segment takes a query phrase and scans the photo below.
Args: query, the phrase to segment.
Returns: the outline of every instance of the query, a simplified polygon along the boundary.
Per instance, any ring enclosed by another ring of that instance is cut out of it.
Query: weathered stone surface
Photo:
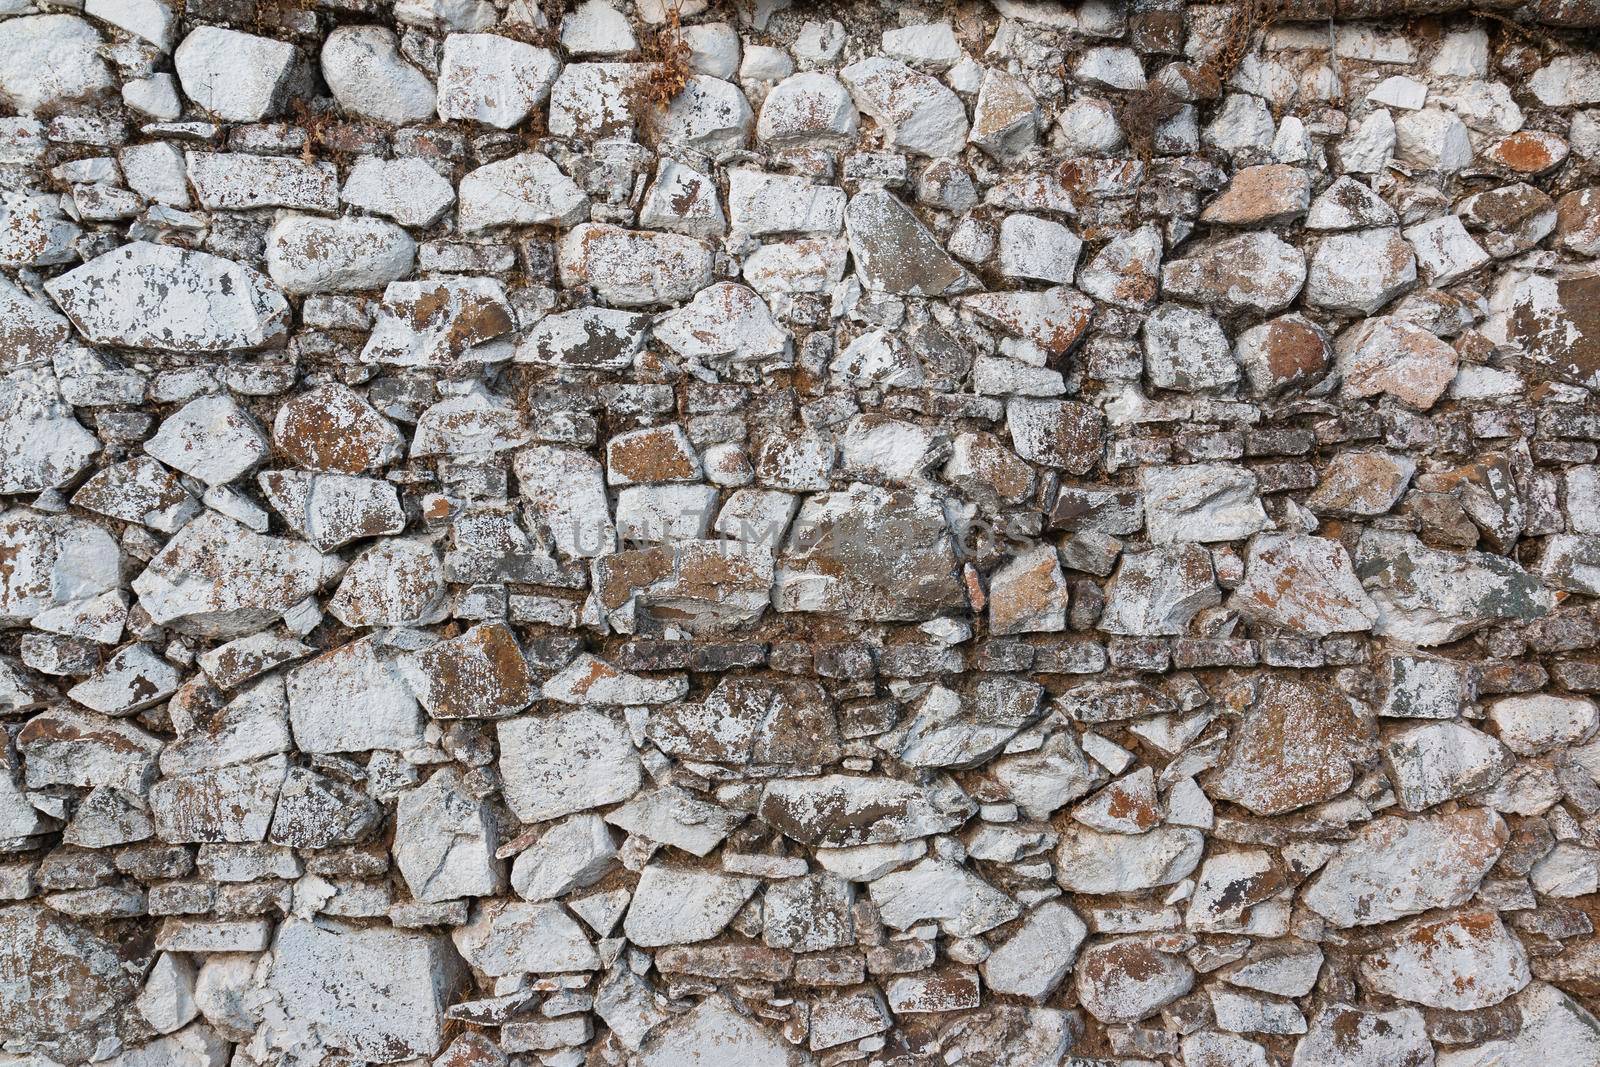
[[[416,244],[399,226],[373,219],[325,219],[290,215],[279,220],[268,234],[267,267],[272,280],[285,292],[297,294],[380,288],[409,274],[413,269]]]
[[[1323,309],[1371,315],[1417,284],[1417,261],[1412,247],[1396,229],[1372,229],[1326,237],[1317,246],[1309,265],[1306,295],[1306,303]]]
[[[1092,1016],[1104,1023],[1133,1023],[1150,1015],[1189,991],[1195,980],[1193,969],[1175,952],[1163,952],[1159,943],[1133,938],[1122,938],[1092,945],[1084,951],[1075,969],[1078,1000]]]
[[[524,899],[537,902],[563,896],[573,889],[590,885],[602,878],[615,864],[617,851],[611,832],[600,815],[579,814],[570,816],[554,825],[533,845],[517,856],[510,873],[510,883],[515,892]]]
[[[275,756],[260,761],[163,779],[151,788],[152,814],[158,836],[169,842],[259,842],[266,838],[288,767],[284,756]]]
[[[1303,895],[1307,906],[1340,928],[1385,922],[1435,908],[1455,906],[1466,901],[1505,846],[1509,834],[1501,817],[1486,809],[1469,808],[1452,814],[1429,817],[1382,816],[1363,828],[1331,858]]]
[[[0,1008],[4,1009],[6,1035],[22,1041],[52,1038],[91,1028],[129,1002],[137,989],[131,973],[124,966],[124,950],[89,927],[34,904],[11,904],[0,911],[0,958],[12,979],[0,987]]]
[[[290,540],[255,534],[232,520],[209,511],[185,526],[133,581],[132,588],[152,619],[216,637],[234,637],[255,631],[298,604],[322,585],[328,566],[327,559],[310,546]]]
[[[946,785],[920,787],[894,779],[832,775],[818,778],[774,782],[764,787],[758,815],[783,834],[804,843],[834,848],[914,839],[931,832],[945,832],[962,824],[972,811],[970,800],[957,789]]]
[[[1217,321],[1206,315],[1175,304],[1164,304],[1154,310],[1145,320],[1142,331],[1146,370],[1152,384],[1160,388],[1184,391],[1197,391],[1230,386],[1239,379],[1238,367],[1225,334]]]
[[[1124,554],[1106,589],[1106,605],[1097,626],[1108,633],[1142,636],[1170,636],[1184,633],[1197,612],[1221,603],[1221,592],[1217,585],[1210,553],[1198,545],[1187,544]]]
[[[493,34],[458,33],[446,36],[440,62],[437,104],[439,116],[447,120],[469,120],[505,129],[519,125],[547,97],[561,64],[549,50]]]
[[[639,789],[643,774],[635,749],[621,726],[599,712],[577,709],[542,718],[522,717],[501,722],[496,726],[500,744],[500,773],[504,781],[506,801],[516,815],[527,822],[542,821],[624,800]]]
[[[757,880],[652,864],[642,872],[622,928],[631,942],[644,947],[705,941],[720,933],[757,888]]]
[[[0,460],[0,492],[25,493],[63,487],[74,481],[100,449],[97,439],[74,418],[72,408],[63,403],[53,381],[21,371],[0,382]]]
[[[345,110],[383,122],[398,124],[427,121],[433,117],[435,109],[435,89],[428,77],[405,59],[399,51],[395,34],[384,26],[341,26],[327,36],[320,55],[322,74],[335,98]]]
[[[503,623],[489,622],[474,627],[458,637],[443,641],[403,662],[401,668],[419,702],[436,718],[504,718],[523,710],[536,696],[539,690],[513,631]]]
[[[1259,815],[1275,815],[1331,799],[1349,787],[1354,778],[1354,767],[1370,758],[1376,745],[1371,711],[1329,686],[1301,681],[1288,675],[1263,678],[1238,724],[1233,729],[1222,765],[1205,783],[1209,794],[1238,802]]]
[[[905,870],[887,875],[870,883],[869,892],[884,922],[892,928],[904,930],[922,921],[935,920],[951,936],[975,936],[1015,918],[1020,912],[1020,907],[1003,893],[962,867],[928,859]]]
[[[332,165],[308,163],[301,159],[250,155],[246,153],[217,153],[191,152],[186,155],[188,176],[201,206],[212,209],[245,210],[264,208],[282,208],[313,212],[332,212],[336,207],[337,171]]]
[[[0,0],[0,643],[0,1059],[9,1067],[579,1067],[834,1067],[848,1062],[1221,1067],[1468,1067],[1600,1063],[1590,1002],[1600,983],[1590,901],[1600,890],[1596,597],[1600,597],[1600,278],[1600,67],[1581,0],[1410,3],[1264,6],[994,0],[944,11],[697,0],[398,0],[397,4]]]
[[[604,555],[614,550],[616,533],[605,491],[602,467],[597,460],[581,452],[544,446],[535,446],[517,454],[514,467],[522,494],[540,515],[560,549],[573,556],[592,557]]]
[[[1359,518],[1382,515],[1390,511],[1400,499],[1416,470],[1416,463],[1405,455],[1379,451],[1353,451],[1336,456],[1326,467],[1321,481],[1306,501],[1306,506],[1319,514],[1335,517]]]
[[[426,227],[437,221],[456,199],[455,186],[424,160],[415,158],[390,160],[363,158],[352,167],[340,192],[341,200],[371,213],[387,217],[406,227]]]
[[[757,126],[757,136],[760,141],[781,145],[836,141],[853,138],[859,125],[859,115],[850,93],[837,79],[819,72],[802,72],[785,77],[768,92],[762,104]]]
[[[857,482],[844,491],[811,495],[802,506],[779,561],[772,595],[778,611],[817,611],[888,620],[923,620],[963,604],[966,598],[957,576],[952,535],[935,499],[922,490],[889,491]]]
[[[1400,806],[1407,811],[1417,811],[1491,787],[1511,765],[1512,760],[1505,748],[1492,737],[1463,724],[1452,722],[1433,722],[1412,726],[1385,739],[1383,757]]]
[[[251,416],[236,402],[223,394],[195,399],[165,420],[158,431],[144,446],[148,454],[170,467],[210,485],[221,485],[232,481],[265,459],[268,453],[268,438]]]
[[[1505,277],[1495,294],[1495,316],[1489,321],[1487,333],[1492,339],[1516,347],[1525,357],[1548,367],[1562,379],[1582,386],[1600,380],[1596,376],[1600,371],[1600,324],[1591,317],[1593,294],[1600,291],[1600,277],[1580,274],[1565,279],[1542,274],[1512,275]]]
[[[1163,266],[1160,285],[1168,296],[1233,311],[1248,310],[1268,315],[1285,309],[1298,295],[1307,278],[1305,255],[1272,234],[1261,233],[1226,238]]]
[[[1251,540],[1243,580],[1229,600],[1230,608],[1263,623],[1314,636],[1370,629],[1378,611],[1357,579],[1347,552],[1339,542],[1315,537],[1263,533]]]
[[[1105,434],[1104,421],[1099,413],[1079,402],[1018,398],[1007,402],[1007,424],[1016,453],[1027,461],[1061,468],[1072,474],[1085,474],[1098,464]]]
[[[1160,545],[1199,541],[1204,542],[1236,540],[1258,532],[1268,523],[1257,492],[1257,478],[1246,468],[1223,464],[1197,464],[1180,467],[1147,467],[1138,472],[1148,531],[1151,541]]]
[[[1418,410],[1431,408],[1456,376],[1458,360],[1455,352],[1449,345],[1421,329],[1393,317],[1382,317],[1367,320],[1340,337],[1337,343],[1338,367],[1343,395],[1350,397],[1365,397],[1384,394]]]
[[[705,1051],[711,1050],[729,1062],[760,1067],[794,1067],[801,1062],[801,1051],[785,1046],[779,1036],[760,1022],[740,1012],[724,996],[712,995],[701,1000],[695,1008],[664,1026],[641,1049],[638,1059],[641,1067],[665,1067],[705,1060]]]
[[[444,1010],[462,980],[461,960],[443,937],[379,927],[349,929],[289,919],[280,928],[273,942],[272,967],[266,984],[289,1023],[291,1041],[295,1030],[309,1031],[329,1047],[378,1062],[395,1062],[409,1057],[434,1055],[443,1046]]]
[[[1445,1051],[1436,1061],[1440,1067],[1488,1067],[1497,1062],[1541,1062],[1547,1059],[1564,1061],[1574,1058],[1578,1062],[1600,1053],[1600,1038],[1596,1032],[1596,1018],[1577,1002],[1555,987],[1541,982],[1533,982],[1514,1001],[1522,1023],[1514,1035],[1492,1039],[1474,1048]]]
[[[1531,980],[1526,954],[1520,941],[1506,929],[1495,912],[1475,911],[1407,925],[1389,944],[1361,960],[1361,977],[1376,991],[1400,999],[1448,1010],[1476,1010],[1492,1006],[1524,988]]]
[[[290,43],[216,26],[198,26],[187,35],[174,53],[174,65],[185,95],[201,107],[228,122],[258,122],[281,111],[303,77],[298,68],[303,63]]]
[[[523,153],[484,166],[470,172],[462,178],[459,189],[458,220],[464,232],[471,233],[502,226],[554,225],[571,226],[586,219],[589,211],[588,197],[547,157],[538,153]]]
[[[867,190],[851,198],[845,211],[844,219],[857,274],[868,289],[903,295],[931,296],[964,291],[973,287],[972,277],[941,248],[936,238],[903,203],[884,190]]]
[[[1310,205],[1310,179],[1308,174],[1299,168],[1283,164],[1268,164],[1239,169],[1224,190],[1201,212],[1200,221],[1217,225],[1248,226],[1289,221],[1305,213]]]
[[[1423,1067],[1435,1061],[1433,1048],[1428,1039],[1423,1016],[1414,1009],[1404,1008],[1384,1012],[1365,1010],[1337,1003],[1312,1018],[1306,1036],[1300,1040],[1294,1055],[1293,1067],[1331,1067],[1348,1064],[1352,1067],[1376,1067],[1393,1064],[1399,1067]]]
[[[934,157],[959,154],[969,132],[966,112],[959,98],[937,79],[913,70],[898,61],[871,57],[845,68],[839,73],[860,111],[877,121],[885,131],[891,145],[908,152]]]
[[[478,905],[471,922],[457,928],[452,935],[456,948],[470,965],[491,976],[561,973],[596,970],[600,964],[598,956],[579,923],[558,904],[530,904],[494,901]]]
[[[837,749],[837,728],[833,710],[825,692],[815,683],[778,677],[749,676],[722,680],[701,702],[674,702],[654,713],[648,731],[653,742],[663,751],[684,758],[740,765],[802,763],[813,757],[819,763]]]
[[[288,306],[281,293],[257,272],[222,257],[136,241],[109,252],[47,283],[46,290],[77,328],[93,342],[143,349],[195,352],[266,348],[281,345],[288,335]]]
[[[287,692],[296,745],[307,752],[346,752],[384,749],[403,750],[422,742],[422,716],[393,659],[370,638],[341,646],[294,669],[287,678]]]
[[[70,14],[33,14],[28,17],[11,19],[6,29],[6,56],[0,60],[0,93],[24,116],[47,115],[77,103],[88,102],[111,91],[114,84],[111,73],[98,51],[102,41],[99,31],[87,20]],[[17,14],[31,10],[20,7]]]
[[[1368,531],[1359,543],[1356,555],[1357,573],[1379,611],[1372,630],[1377,635],[1404,634],[1407,641],[1424,646],[1448,643],[1500,619],[1534,619],[1549,613],[1555,602],[1552,593],[1510,559],[1479,552],[1452,552],[1429,548],[1409,534]]]
[[[1489,719],[1495,726],[1501,741],[1514,752],[1528,757],[1588,739],[1600,724],[1600,714],[1593,701],[1582,697],[1541,694],[1509,697],[1495,701],[1489,708]]]
[[[494,818],[486,803],[465,793],[460,772],[448,768],[430,777],[423,785],[399,794],[396,815],[395,860],[415,900],[423,903],[496,894],[502,886],[502,873],[493,856],[496,845]]]
[[[559,265],[564,285],[592,285],[603,302],[622,308],[685,301],[711,282],[712,258],[709,249],[699,241],[679,235],[632,231],[609,225],[585,224],[577,226],[560,244]]]
[[[1074,911],[1064,903],[1048,902],[1035,909],[1019,926],[1015,932],[994,950],[982,964],[981,969],[986,986],[997,992],[1021,995],[1039,1002],[1049,996],[1068,974],[1087,935],[1087,928]]]
[[[1056,857],[1058,882],[1070,892],[1086,894],[1106,894],[1132,892],[1176,883],[1192,872],[1199,862],[1204,837],[1198,830],[1176,827],[1160,827],[1142,835],[1105,834],[1083,827],[1073,827],[1065,832]]]
[[[989,585],[989,620],[991,633],[998,634],[1062,630],[1066,628],[1067,585],[1055,550],[1049,546],[1041,547],[1013,559],[991,577]]]

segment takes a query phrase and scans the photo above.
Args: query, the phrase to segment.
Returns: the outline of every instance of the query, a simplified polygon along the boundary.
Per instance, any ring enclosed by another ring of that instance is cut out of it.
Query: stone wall
[[[1243,8],[1144,0],[811,4],[584,0],[0,0],[0,1067],[479,1067],[877,1065],[1013,1067],[1592,1067],[1600,1063],[1600,718],[1600,268],[1600,4],[1372,0]]]

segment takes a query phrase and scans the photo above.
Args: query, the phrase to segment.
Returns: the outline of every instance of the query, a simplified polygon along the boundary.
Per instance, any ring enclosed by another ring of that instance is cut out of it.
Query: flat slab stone
[[[143,242],[132,241],[46,283],[46,290],[77,328],[93,342],[133,348],[186,352],[209,352],[277,347],[287,339],[290,313],[284,297],[265,276],[220,256]]]

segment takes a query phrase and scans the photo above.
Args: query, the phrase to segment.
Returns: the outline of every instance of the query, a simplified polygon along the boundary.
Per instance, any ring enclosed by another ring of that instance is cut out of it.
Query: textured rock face
[[[287,338],[288,306],[281,293],[259,272],[219,256],[133,241],[48,282],[47,291],[88,341],[116,346],[182,352],[212,352],[280,346]]]
[[[1282,5],[1040,0],[838,4],[495,0],[269,3],[239,0],[0,0],[0,1067],[1482,1067],[1600,1065],[1600,409],[1600,49],[1593,0],[1290,0]]]

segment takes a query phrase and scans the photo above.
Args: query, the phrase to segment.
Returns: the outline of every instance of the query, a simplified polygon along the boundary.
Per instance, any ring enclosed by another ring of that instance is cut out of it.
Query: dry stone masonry
[[[0,1067],[1600,1067],[1600,0],[853,0],[0,0]]]

